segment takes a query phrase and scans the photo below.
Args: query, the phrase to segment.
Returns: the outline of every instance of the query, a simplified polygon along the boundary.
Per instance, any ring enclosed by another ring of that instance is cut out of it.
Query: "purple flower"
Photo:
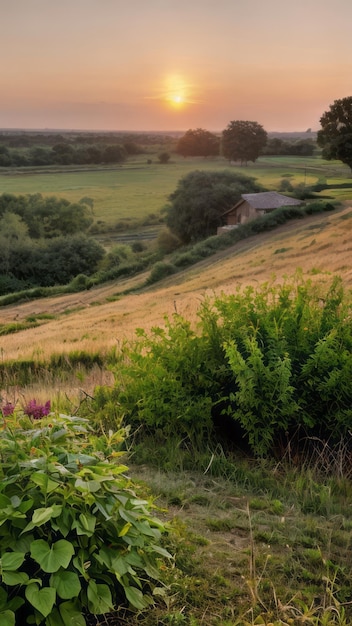
[[[7,416],[13,415],[15,409],[15,405],[10,402],[7,402],[2,408],[1,410],[4,417],[9,417]]]
[[[37,403],[35,399],[29,401],[24,408],[24,413],[30,417],[34,419],[39,419],[49,414],[51,409],[51,405],[50,400],[43,405]]]

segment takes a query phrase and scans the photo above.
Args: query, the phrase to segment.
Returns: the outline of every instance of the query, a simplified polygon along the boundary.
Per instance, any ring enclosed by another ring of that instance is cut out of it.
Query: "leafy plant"
[[[153,604],[153,586],[161,576],[160,561],[171,556],[159,543],[165,527],[152,513],[153,503],[137,496],[126,473],[127,467],[120,463],[125,432],[122,428],[115,432],[104,433],[98,438],[92,433],[86,419],[52,414],[34,422],[26,415],[16,411],[12,416],[6,416],[0,438],[0,618],[2,626],[28,623],[48,626],[85,625],[88,614],[105,614],[123,606],[141,610]]]
[[[289,441],[299,446],[299,437],[309,435],[337,443],[350,429],[352,393],[350,382],[352,369],[352,339],[351,302],[344,292],[340,279],[336,276],[328,286],[303,280],[299,271],[294,278],[281,284],[267,283],[255,289],[251,287],[204,301],[198,312],[199,322],[197,330],[176,313],[171,321],[166,319],[164,328],[153,328],[149,336],[139,329],[137,341],[125,345],[117,355],[114,370],[116,381],[114,388],[97,388],[93,405],[99,419],[120,419],[123,414],[129,423],[145,435],[147,431],[157,436],[159,442],[175,438],[184,445],[190,444],[193,451],[203,449],[211,442],[216,445],[219,441],[249,444],[253,454],[264,455],[274,452],[281,455]]]

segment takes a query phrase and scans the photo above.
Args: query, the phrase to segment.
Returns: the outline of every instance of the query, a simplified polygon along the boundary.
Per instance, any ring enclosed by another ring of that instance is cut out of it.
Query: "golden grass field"
[[[342,277],[346,288],[352,289],[352,201],[346,203],[335,211],[312,216],[286,224],[269,233],[258,235],[238,243],[230,249],[219,253],[194,266],[151,287],[138,289],[132,294],[122,295],[123,290],[143,284],[146,275],[118,281],[84,292],[22,303],[0,308],[0,323],[19,322],[29,316],[46,313],[55,314],[55,319],[43,321],[41,326],[1,337],[0,347],[2,360],[34,358],[44,360],[52,354],[67,353],[74,350],[105,351],[121,343],[124,339],[133,337],[138,326],[146,329],[163,324],[164,316],[176,312],[193,321],[200,303],[205,296],[222,292],[229,293],[240,286],[260,284],[270,280],[279,281],[284,277],[291,277],[300,267],[304,276],[313,280],[325,280],[336,274]]]

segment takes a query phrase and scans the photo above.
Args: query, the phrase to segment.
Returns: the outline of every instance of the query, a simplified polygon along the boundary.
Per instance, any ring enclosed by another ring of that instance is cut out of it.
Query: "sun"
[[[176,112],[180,112],[186,110],[193,105],[199,105],[201,101],[195,95],[196,85],[184,76],[177,74],[169,74],[164,77],[162,87],[155,87],[155,95],[145,96],[145,99],[158,100],[164,108],[172,109]]]
[[[165,84],[165,99],[167,103],[171,106],[176,109],[182,108],[187,103],[188,97],[188,91],[189,91],[187,83],[185,79],[179,75],[170,75],[166,77]]]
[[[167,100],[174,108],[178,108],[182,107],[185,103],[185,99],[183,95],[179,94],[168,94],[167,99]]]

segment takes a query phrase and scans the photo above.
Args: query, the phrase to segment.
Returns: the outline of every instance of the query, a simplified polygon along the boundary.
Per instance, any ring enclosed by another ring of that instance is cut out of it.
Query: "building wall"
[[[232,213],[227,214],[226,219],[227,225],[234,225],[241,224],[245,223],[258,216],[257,211],[251,207],[249,203],[245,201],[241,205],[237,207],[235,211]]]

